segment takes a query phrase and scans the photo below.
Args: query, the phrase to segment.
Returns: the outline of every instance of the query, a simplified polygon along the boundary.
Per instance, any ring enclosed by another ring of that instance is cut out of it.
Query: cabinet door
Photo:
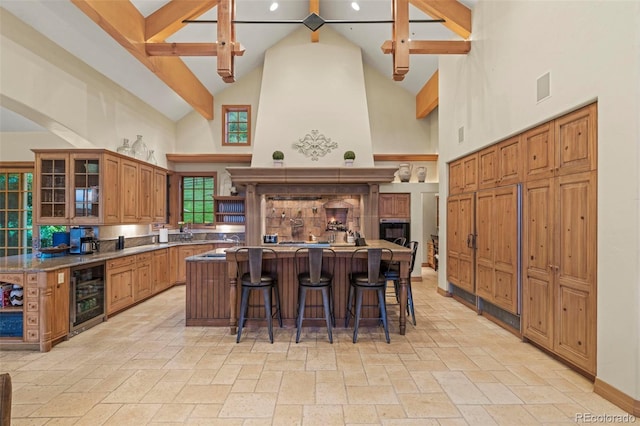
[[[121,188],[119,176],[120,168],[120,159],[114,156],[106,155],[103,158],[103,177],[100,196],[102,200],[103,216],[103,223],[108,224],[115,224],[120,223],[121,208],[120,203],[120,188]]]
[[[134,284],[137,277],[136,269],[135,256],[128,256],[108,261],[107,264],[107,314],[111,314],[127,307],[133,303],[134,299]]]
[[[522,136],[522,141],[525,160],[524,164],[526,180],[532,180],[552,177],[554,175],[555,161],[555,148],[553,127],[551,122],[539,126],[526,132]]]
[[[166,223],[167,221],[166,209],[167,193],[167,186],[166,171],[156,168],[154,169],[153,186],[154,187],[152,221],[155,223]]]
[[[154,170],[151,166],[140,164],[138,170],[139,183],[138,190],[138,220],[142,223],[152,223],[153,213],[154,177]]]
[[[492,188],[496,186],[498,179],[498,165],[497,146],[494,145],[484,149],[478,153],[478,185],[479,189]]]
[[[36,153],[35,170],[35,190],[33,193],[33,201],[36,211],[36,222],[40,223],[54,225],[69,224],[69,184],[68,180],[69,170],[69,155],[66,153]]]
[[[515,185],[522,182],[523,168],[523,161],[521,153],[520,135],[515,137],[501,142],[497,146],[498,170],[497,181],[499,186]]]
[[[463,163],[463,192],[472,192],[478,190],[478,154],[474,153],[462,159]]]
[[[596,169],[596,158],[597,154],[596,150],[597,140],[596,128],[597,122],[597,113],[596,104],[593,104],[554,120],[556,149],[556,169],[558,175],[563,175],[594,170]]]
[[[400,218],[411,218],[410,205],[410,194],[406,193],[399,193],[394,195],[394,211],[395,217]]]
[[[70,171],[69,175],[70,187],[70,218],[72,224],[83,225],[93,225],[101,223],[101,195],[100,176],[102,172],[102,163],[100,154],[76,153],[70,154]]]
[[[492,300],[498,306],[514,314],[518,315],[518,291],[519,287],[518,274],[518,225],[519,221],[518,202],[518,186],[512,186],[507,188],[501,188],[494,190],[495,195],[493,207],[494,227],[493,231],[494,251],[493,257],[495,274],[495,281]]]
[[[379,218],[394,218],[395,200],[393,194],[387,193],[379,194]]]
[[[477,235],[476,244],[477,248],[476,253],[476,291],[479,296],[491,302],[493,301],[495,274],[495,265],[494,261],[495,253],[494,241],[495,233],[493,229],[495,225],[494,217],[495,205],[495,190],[478,191],[476,203],[476,229]]]
[[[169,249],[161,249],[163,250],[158,250],[153,253],[153,258],[152,271],[153,275],[152,286],[152,293],[157,293],[169,287],[170,283],[169,270]]]
[[[452,197],[449,197],[448,203],[447,258],[447,274],[449,281],[461,288],[471,293],[475,294],[475,279],[474,275],[475,265],[475,250],[473,241],[475,237],[475,213],[474,209],[475,201],[475,194],[466,194]]]
[[[152,253],[146,253],[136,256],[136,265],[137,277],[134,288],[134,301],[136,302],[144,299],[148,297],[152,294],[152,267],[151,265]]]
[[[556,352],[590,373],[595,373],[596,339],[596,256],[597,249],[596,186],[596,172],[588,172],[564,176],[556,179],[557,202],[556,213],[557,227],[555,231],[557,248],[555,252],[556,294],[558,301],[556,306],[557,322],[555,345]]]
[[[134,223],[138,222],[138,163],[134,161],[122,159],[121,162],[120,172],[121,192],[121,219],[123,223]]]
[[[463,185],[464,187],[463,178],[463,165],[462,160],[457,160],[449,164],[449,194],[452,195],[458,194],[463,192]]]
[[[50,318],[51,324],[51,334],[52,340],[67,336],[69,332],[70,322],[70,278],[69,269],[65,268],[47,274],[48,285],[52,290],[53,301],[52,306],[52,310]]]
[[[522,330],[525,337],[549,349],[553,348],[554,298],[554,278],[553,259],[555,213],[555,189],[552,179],[543,179],[526,183],[523,196],[523,271]]]

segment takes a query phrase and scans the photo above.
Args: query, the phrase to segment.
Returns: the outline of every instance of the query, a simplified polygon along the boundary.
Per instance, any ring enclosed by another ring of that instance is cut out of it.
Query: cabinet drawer
[[[114,269],[129,266],[135,264],[136,260],[136,256],[127,256],[122,258],[112,259],[107,261],[107,269]]]
[[[149,253],[144,253],[136,255],[136,262],[139,263],[146,263],[150,262],[153,255],[152,252],[147,252]]]
[[[16,284],[23,286],[24,286],[24,274],[20,273],[2,273],[4,274],[0,274],[0,281],[7,283]]]

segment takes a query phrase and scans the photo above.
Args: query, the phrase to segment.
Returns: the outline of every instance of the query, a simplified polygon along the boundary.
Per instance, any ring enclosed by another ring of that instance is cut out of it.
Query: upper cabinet
[[[407,193],[380,193],[379,196],[378,212],[380,218],[411,218],[410,200],[411,194]]]
[[[449,191],[450,195],[476,191],[478,188],[478,153],[474,153],[463,158],[455,161],[449,164]]]
[[[483,189],[516,184],[522,181],[522,158],[521,151],[520,136],[516,136],[484,149],[478,153],[478,188]]]
[[[166,170],[103,150],[80,150],[76,151],[46,150],[35,150],[34,202],[36,223],[40,224],[55,225],[90,225],[132,223],[165,223],[166,201]]]
[[[522,135],[525,155],[525,169],[526,181],[595,170],[597,166],[596,161],[596,138],[597,113],[596,104],[592,104],[574,112],[532,129]]]

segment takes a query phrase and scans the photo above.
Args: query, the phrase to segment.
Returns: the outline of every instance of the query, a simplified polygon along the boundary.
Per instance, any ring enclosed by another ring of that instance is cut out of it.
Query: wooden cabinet
[[[136,260],[136,280],[134,284],[134,302],[137,302],[146,298],[152,295],[152,281],[153,277],[152,266],[152,260],[153,254],[149,252],[141,254],[135,256]]]
[[[478,156],[478,188],[481,189],[512,185],[522,182],[523,168],[523,163],[521,149],[520,136],[516,136],[479,151]]]
[[[212,250],[215,246],[212,244],[188,244],[170,248],[170,259],[172,271],[172,284],[179,283],[186,283],[186,258],[192,256]]]
[[[411,197],[411,193],[379,193],[379,199],[378,210],[379,218],[411,218],[411,204],[410,206]]]
[[[597,133],[596,135],[597,115],[596,103],[525,132],[522,137],[525,156],[525,173],[527,181],[588,171],[596,170],[597,166],[596,157]]]
[[[151,290],[153,294],[155,294],[164,290],[170,286],[169,265],[169,249],[161,249],[153,252],[152,265],[152,286]]]
[[[132,255],[107,261],[107,289],[106,291],[107,305],[106,309],[108,316],[131,305],[134,301],[134,287],[137,276],[136,261],[136,256]]]
[[[475,237],[475,194],[471,193],[449,197],[447,201],[447,280],[451,283],[475,295],[475,281],[474,277],[475,255],[474,243]]]
[[[154,193],[153,196],[152,219],[153,223],[167,223],[167,173],[164,169],[154,168],[153,181],[153,189]]]
[[[241,224],[245,223],[245,201],[244,197],[232,196],[215,196],[214,200],[215,224]]]
[[[450,163],[449,168],[449,191],[450,195],[476,191],[478,188],[478,153],[473,153],[463,158]]]
[[[90,225],[132,223],[166,223],[166,170],[104,150],[77,150],[73,151],[49,150],[34,150],[36,155],[34,181],[33,201],[36,224],[65,225]]]
[[[523,333],[525,337],[551,350],[591,374],[595,374],[596,336],[596,235],[597,226],[596,172],[585,172],[550,179],[533,181],[526,184],[524,201],[523,266],[524,273],[523,294]]]
[[[518,224],[519,220],[518,203],[518,189],[516,186],[478,191],[476,205],[476,290],[479,297],[515,315],[519,315],[518,306],[519,283],[518,278]]]
[[[47,273],[47,286],[52,289],[52,308],[49,316],[51,328],[51,340],[56,340],[68,336],[70,325],[70,276],[69,269],[67,268]]]

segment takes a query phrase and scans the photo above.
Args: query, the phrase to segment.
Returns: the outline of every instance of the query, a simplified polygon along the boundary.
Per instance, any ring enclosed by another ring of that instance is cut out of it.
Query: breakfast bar
[[[349,285],[348,275],[352,270],[352,255],[358,248],[385,248],[390,249],[393,255],[392,260],[400,263],[399,331],[401,335],[405,335],[406,327],[407,289],[410,270],[411,249],[383,240],[367,241],[367,247],[360,247],[353,244],[319,244],[315,243],[301,244],[264,244],[274,250],[276,255],[268,251],[264,253],[265,269],[277,274],[281,302],[282,316],[285,326],[294,326],[297,313],[297,281],[295,273],[295,252],[301,247],[327,246],[336,252],[333,286],[335,317],[337,327],[344,323]],[[229,326],[232,334],[237,333],[239,301],[238,264],[242,265],[246,260],[246,252],[238,255],[236,260],[235,251],[239,248],[228,248],[226,252],[227,273],[229,284],[229,303],[230,311]],[[322,318],[321,300],[319,295],[309,296],[305,317]],[[379,317],[375,303],[375,295],[368,299],[365,297],[364,303],[371,306],[363,310],[363,325],[376,323],[371,319]],[[366,251],[357,255],[358,260],[355,267],[359,271],[366,271]],[[255,303],[260,304],[259,299],[255,299]]]

